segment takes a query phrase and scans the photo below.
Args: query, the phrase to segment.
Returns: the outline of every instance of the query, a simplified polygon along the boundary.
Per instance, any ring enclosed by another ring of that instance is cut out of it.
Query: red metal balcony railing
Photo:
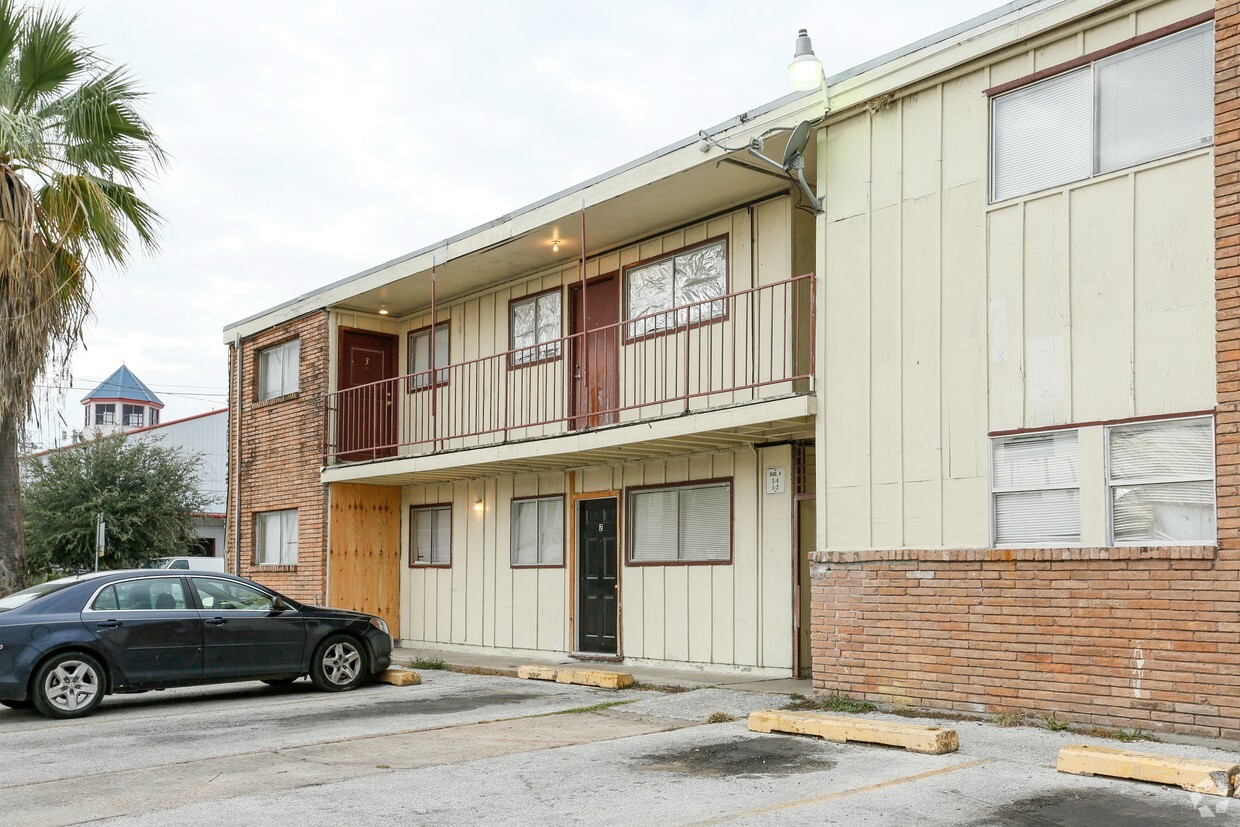
[[[329,464],[499,444],[742,404],[797,393],[808,393],[814,371],[814,275],[808,274],[581,331],[526,347],[337,391],[326,396],[325,462]]]

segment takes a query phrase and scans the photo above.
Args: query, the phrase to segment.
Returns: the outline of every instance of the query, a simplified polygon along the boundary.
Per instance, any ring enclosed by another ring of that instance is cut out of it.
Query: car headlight
[[[371,625],[390,636],[389,628],[387,624],[383,619],[376,617],[371,617],[370,620]]]

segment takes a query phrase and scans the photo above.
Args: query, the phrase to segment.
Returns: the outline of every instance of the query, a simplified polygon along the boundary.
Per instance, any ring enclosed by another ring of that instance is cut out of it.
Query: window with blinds
[[[1213,138],[1213,26],[1207,22],[998,96],[992,102],[992,202],[1008,199],[1209,145]]]
[[[511,562],[513,566],[561,566],[564,561],[564,498],[560,496],[533,499],[517,500],[512,501],[511,550]]]
[[[451,565],[451,505],[436,505],[411,508],[410,531],[411,565]]]
[[[1112,542],[1116,544],[1212,544],[1216,541],[1214,428],[1212,417],[1195,418],[1115,426],[1107,429],[1107,468]]]
[[[994,439],[992,445],[992,492],[995,542],[997,546],[1018,547],[1051,547],[1080,544],[1079,448],[1077,431],[1066,430]]]
[[[408,368],[410,375],[408,382],[410,391],[431,388],[432,329],[428,327],[408,334]],[[446,321],[434,325],[434,351],[433,355],[435,367],[441,369],[436,371],[435,380],[437,385],[447,384],[450,347],[450,323]]]
[[[300,347],[299,339],[295,339],[260,351],[258,355],[259,400],[264,400],[293,393],[299,390],[299,369]]]
[[[629,496],[631,526],[630,539],[630,562],[637,563],[729,562],[731,558],[732,508],[730,482],[632,491]]]
[[[297,509],[277,510],[255,514],[255,565],[296,565],[298,557],[298,536]]]

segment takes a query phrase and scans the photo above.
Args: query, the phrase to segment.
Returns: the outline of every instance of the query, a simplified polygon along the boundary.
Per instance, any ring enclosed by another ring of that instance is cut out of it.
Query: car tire
[[[4,700],[0,699],[0,705],[15,710],[25,710],[30,709],[34,706],[31,700]]]
[[[362,683],[368,673],[367,657],[364,646],[356,639],[346,635],[335,635],[323,641],[315,651],[311,664],[310,678],[317,689],[331,692],[352,690]]]
[[[106,688],[106,675],[103,667],[97,659],[85,653],[69,652],[54,656],[42,664],[36,672],[32,686],[31,699],[36,710],[47,717],[61,719],[82,717],[90,713],[102,702]]]

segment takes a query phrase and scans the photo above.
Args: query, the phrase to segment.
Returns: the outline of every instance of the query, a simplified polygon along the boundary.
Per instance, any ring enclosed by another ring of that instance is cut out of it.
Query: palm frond
[[[17,61],[17,75],[21,85],[20,95],[16,103],[19,109],[33,101],[58,89],[69,81],[89,63],[90,53],[76,42],[73,29],[77,19],[77,15],[66,15],[57,10],[44,8],[28,15],[18,37],[17,45],[20,51]]]
[[[11,55],[22,28],[25,15],[25,11],[17,6],[13,0],[0,0],[0,65],[6,63]]]

